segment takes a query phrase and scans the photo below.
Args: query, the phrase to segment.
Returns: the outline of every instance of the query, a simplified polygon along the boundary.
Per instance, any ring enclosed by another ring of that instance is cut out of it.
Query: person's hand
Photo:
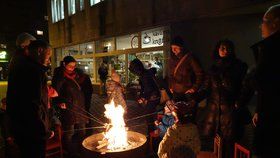
[[[255,113],[252,119],[253,124],[256,128],[256,126],[258,122],[258,113]]]
[[[157,120],[154,122],[156,126],[158,126],[160,122]]]
[[[10,145],[14,144],[14,138],[13,137],[9,137],[7,138],[6,139],[7,143]]]
[[[174,93],[173,89],[170,88],[170,92],[173,93]]]
[[[144,103],[143,102],[142,98],[141,98],[136,101],[140,104]]]
[[[194,93],[196,91],[192,88],[188,90],[185,92],[185,94],[190,93]]]
[[[64,103],[60,103],[58,106],[62,109],[67,109],[66,104]]]
[[[50,131],[50,135],[48,139],[50,139],[54,137],[54,132],[52,131]]]
[[[148,101],[145,99],[144,98],[140,98],[138,101],[139,105],[140,104],[146,105]]]

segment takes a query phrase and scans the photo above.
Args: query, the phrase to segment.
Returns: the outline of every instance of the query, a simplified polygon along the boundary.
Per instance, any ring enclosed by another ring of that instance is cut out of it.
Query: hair
[[[130,62],[129,69],[132,73],[138,75],[138,76],[145,71],[145,69],[142,62],[137,58],[136,58]]]
[[[170,158],[196,158],[196,155],[194,151],[189,147],[184,145],[179,145],[181,146],[171,147],[171,150],[167,153],[167,157]]]
[[[219,54],[219,49],[221,45],[223,45],[227,47],[229,50],[228,58],[229,57],[235,58],[236,57],[235,54],[235,46],[233,42],[234,41],[232,41],[228,39],[223,39],[219,41],[218,41],[216,45],[212,54],[212,58],[215,60],[219,59],[221,58]]]
[[[16,42],[16,46],[19,47],[24,47],[28,45],[24,45],[22,44],[26,44],[24,43],[28,41],[32,41],[36,40],[36,38],[30,34],[25,32],[20,34],[17,36]]]
[[[280,20],[280,4],[276,4],[278,5],[274,5],[269,8],[266,13],[267,15],[267,13],[271,15],[273,19],[279,18],[277,19]]]
[[[28,47],[29,55],[31,58],[40,63],[44,63],[46,55],[47,49],[51,47],[50,46],[46,41],[40,40],[34,40],[36,41],[31,41]],[[41,52],[39,52],[38,49],[41,48],[44,50]]]
[[[175,45],[181,47],[185,48],[183,47],[185,47],[185,43],[182,37],[180,36],[176,36],[172,39],[171,44],[171,45]]]
[[[75,62],[77,61],[73,58],[75,57],[70,56],[66,56],[63,58],[63,62],[66,66],[67,65],[71,62]]]
[[[185,124],[190,123],[193,121],[193,115],[194,117],[193,112],[194,112],[192,107],[189,103],[183,102],[179,102],[175,103],[175,115],[178,119],[178,120],[181,124]]]

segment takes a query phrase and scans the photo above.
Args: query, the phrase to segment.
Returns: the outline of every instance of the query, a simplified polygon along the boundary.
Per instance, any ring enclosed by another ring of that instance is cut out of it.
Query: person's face
[[[219,55],[221,58],[226,57],[228,56],[230,52],[229,48],[225,45],[221,44],[219,48]]]
[[[68,63],[66,66],[65,64],[65,69],[70,72],[73,72],[76,67],[76,62],[72,62]]]
[[[269,37],[272,34],[278,30],[276,29],[279,29],[275,23],[275,18],[274,20],[272,16],[268,11],[263,17],[262,21],[261,28],[262,37],[265,38]]]
[[[171,48],[172,52],[177,56],[180,52],[181,54],[182,48],[182,47],[175,45],[171,45]]]

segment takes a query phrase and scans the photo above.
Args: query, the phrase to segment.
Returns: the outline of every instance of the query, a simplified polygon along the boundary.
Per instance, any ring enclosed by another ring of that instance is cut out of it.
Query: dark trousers
[[[81,144],[83,139],[86,133],[85,127],[85,123],[76,123],[78,124],[70,125],[63,125],[62,123],[63,131],[64,131],[63,136],[63,146],[67,152],[68,154],[68,156],[72,156],[78,153],[80,153],[81,147],[82,149]],[[75,133],[75,129],[77,133],[77,137],[73,137]]]
[[[144,114],[151,114],[156,112],[156,106],[159,105],[160,101],[160,99],[155,99],[157,100],[149,101],[148,101],[146,106],[145,107],[144,112],[145,110]],[[156,121],[156,115],[158,114],[152,114],[154,115],[150,115],[146,117],[146,119],[148,126],[148,135],[152,130],[153,132],[156,128],[154,124],[155,119]]]
[[[20,153],[21,157],[24,158],[31,158],[29,157],[36,158],[45,158],[46,140],[46,139],[41,138],[43,139],[32,138],[32,136],[22,135],[16,135],[15,138],[15,140],[18,146]]]

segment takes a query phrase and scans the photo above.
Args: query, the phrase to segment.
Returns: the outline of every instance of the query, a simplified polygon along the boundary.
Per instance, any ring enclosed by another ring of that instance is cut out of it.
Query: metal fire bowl
[[[104,137],[102,133],[94,134],[90,136],[83,140],[82,144],[84,147],[85,148],[91,151],[93,151],[103,153],[112,153],[128,151],[139,147],[143,145],[147,140],[145,136],[145,135],[142,134],[137,132],[129,131],[127,133],[128,138],[129,146],[125,148],[114,150],[108,150],[106,146],[100,149],[95,148],[98,146],[98,141],[101,141],[103,138]]]

